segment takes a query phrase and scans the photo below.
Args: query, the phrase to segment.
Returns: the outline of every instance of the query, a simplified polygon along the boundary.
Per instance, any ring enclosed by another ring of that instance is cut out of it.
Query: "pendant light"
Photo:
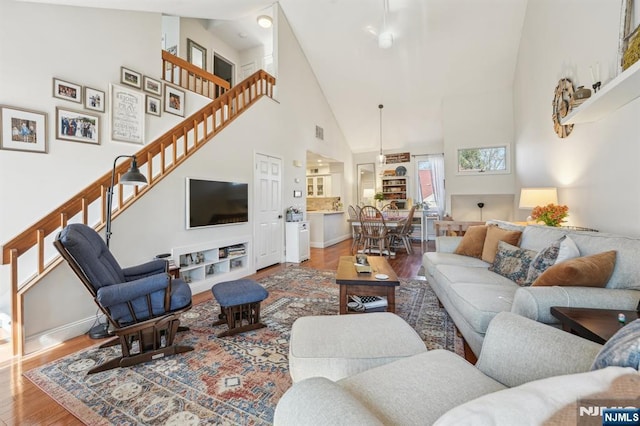
[[[382,110],[384,106],[380,103],[378,106],[380,113],[380,151],[378,157],[378,161],[380,165],[381,165],[385,164],[386,158],[384,154],[383,155],[382,144]]]

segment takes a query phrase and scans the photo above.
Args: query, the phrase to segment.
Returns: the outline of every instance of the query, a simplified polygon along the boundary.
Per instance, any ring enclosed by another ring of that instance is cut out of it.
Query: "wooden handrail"
[[[255,73],[196,112],[136,153],[138,165],[149,181],[148,185],[140,189],[136,187],[126,199],[123,195],[119,177],[128,170],[129,162],[124,162],[116,167],[115,185],[118,189],[118,197],[114,196],[112,218],[116,217],[123,211],[151,189],[168,174],[203,146],[247,108],[263,96],[273,97],[273,88],[276,79],[264,71],[260,70]],[[105,227],[107,191],[110,185],[111,171],[109,171],[24,231],[0,247],[2,264],[9,264],[12,295],[12,309],[13,353],[22,355],[24,347],[23,332],[23,295],[62,260],[58,254],[49,263],[45,265],[44,252],[46,237],[61,230],[69,220],[80,213],[80,221],[88,225],[90,204],[100,200],[101,217],[95,227],[97,231]],[[36,247],[36,270],[22,284],[18,276],[18,259]],[[167,150],[171,150],[171,157],[167,157]],[[153,169],[153,164],[158,164],[158,170]]]
[[[227,81],[196,66],[183,59],[171,54],[163,49],[162,54],[162,78],[181,87],[212,99],[220,96],[230,89],[230,85]]]

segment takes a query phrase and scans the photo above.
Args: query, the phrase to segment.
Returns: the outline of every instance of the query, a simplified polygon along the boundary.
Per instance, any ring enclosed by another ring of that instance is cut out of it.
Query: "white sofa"
[[[539,251],[566,235],[575,242],[582,257],[612,250],[617,251],[615,268],[605,288],[568,286],[530,287],[521,287],[511,280],[488,270],[489,264],[477,258],[453,254],[463,237],[437,237],[436,252],[424,253],[423,264],[428,282],[474,353],[479,355],[488,324],[498,312],[510,311],[546,324],[558,325],[558,320],[550,314],[550,307],[555,306],[604,308],[626,310],[635,310],[640,298],[640,238],[636,238],[597,232],[576,231],[539,225],[519,226],[507,222],[490,221],[503,228],[522,231],[519,247]]]
[[[612,381],[621,376],[637,379],[638,372],[633,368],[609,367],[594,371],[588,371],[602,346],[565,332],[505,311],[497,315],[490,324],[481,354],[475,366],[451,352],[444,350],[432,350],[367,370],[334,382],[324,377],[311,377],[295,383],[280,399],[274,414],[274,425],[425,425],[429,424],[452,425],[495,425],[540,424],[567,404],[573,403],[579,398],[608,389]]]

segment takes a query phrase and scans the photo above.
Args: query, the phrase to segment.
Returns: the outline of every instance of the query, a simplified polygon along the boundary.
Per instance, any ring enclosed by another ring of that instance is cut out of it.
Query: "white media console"
[[[213,241],[209,243],[204,243],[180,247],[172,249],[172,258],[180,269],[180,277],[191,286],[193,294],[209,291],[215,283],[238,279],[250,274],[249,256],[250,250],[249,243],[250,237],[240,237],[232,240]]]

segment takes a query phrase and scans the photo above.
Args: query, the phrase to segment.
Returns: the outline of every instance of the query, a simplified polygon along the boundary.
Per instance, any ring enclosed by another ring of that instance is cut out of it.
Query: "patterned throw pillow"
[[[499,241],[498,245],[498,249],[493,262],[489,268],[489,270],[497,273],[515,282],[519,285],[524,285],[527,278],[529,267],[533,259],[537,254],[534,250],[529,250],[514,246],[503,241]]]
[[[640,318],[623,327],[607,341],[596,357],[592,365],[591,370],[596,370],[610,366],[631,367],[640,370]]]
[[[524,285],[529,286],[534,282],[536,278],[544,272],[544,271],[555,263],[559,253],[562,239],[561,239],[552,243],[547,247],[538,252],[530,264]]]

